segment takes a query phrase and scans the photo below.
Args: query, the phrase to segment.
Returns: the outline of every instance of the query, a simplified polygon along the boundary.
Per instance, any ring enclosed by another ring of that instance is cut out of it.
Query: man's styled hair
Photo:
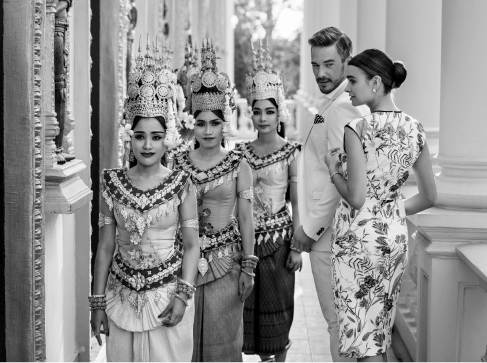
[[[349,37],[339,29],[335,27],[327,27],[317,32],[312,36],[308,40],[308,44],[312,47],[327,47],[336,44],[337,51],[341,58],[342,62],[351,56],[353,49],[352,43]]]

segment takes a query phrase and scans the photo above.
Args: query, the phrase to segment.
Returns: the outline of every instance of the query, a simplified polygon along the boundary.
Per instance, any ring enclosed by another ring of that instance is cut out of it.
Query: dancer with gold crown
[[[104,170],[101,179],[101,202],[99,224],[101,230],[95,265],[93,295],[89,299],[92,314],[91,325],[97,339],[101,345],[100,333],[106,333],[106,349],[108,361],[190,361],[192,354],[193,340],[194,304],[191,298],[195,290],[193,282],[196,275],[199,249],[196,192],[189,173],[181,170],[173,172],[160,164],[167,149],[172,149],[181,142],[176,124],[178,115],[176,77],[168,67],[168,60],[160,57],[156,46],[155,55],[151,54],[148,47],[145,56],[138,55],[134,71],[130,74],[127,97],[124,104],[125,118],[121,130],[124,142],[129,146],[129,158],[133,167]],[[176,230],[181,229],[183,249],[175,241]]]
[[[216,54],[208,40],[201,50],[202,67],[191,79],[190,113],[195,119],[194,134],[199,147],[193,151],[183,153],[176,157],[175,167],[191,173],[196,184],[200,231],[200,257],[196,282],[194,337],[193,361],[242,361],[243,329],[243,304],[253,288],[254,269],[258,260],[253,254],[253,243],[254,231],[252,217],[253,194],[251,169],[240,152],[224,150],[221,144],[223,139],[235,135],[231,124],[232,112],[236,107],[228,75],[219,73],[216,64]]]
[[[255,273],[255,284],[253,292],[245,302],[244,315],[244,342],[243,351],[247,354],[258,354],[263,361],[285,361],[290,344],[289,335],[294,313],[294,298],[295,272],[303,266],[300,251],[293,249],[290,243],[294,228],[300,227],[297,196],[297,156],[301,148],[298,144],[287,141],[278,135],[281,123],[291,118],[285,102],[282,80],[278,73],[273,71],[269,48],[264,49],[260,41],[260,48],[257,54],[252,45],[254,75],[248,75],[246,80],[248,103],[252,111],[252,123],[258,131],[258,138],[251,142],[237,144],[235,149],[243,153],[252,169],[255,198],[253,206],[253,214],[255,229],[255,252],[260,261]],[[287,205],[286,193],[289,188],[292,210],[292,217]]]

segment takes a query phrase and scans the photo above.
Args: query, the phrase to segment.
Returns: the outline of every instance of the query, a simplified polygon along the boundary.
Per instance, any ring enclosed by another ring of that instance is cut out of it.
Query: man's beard
[[[343,65],[341,70],[340,75],[336,80],[332,80],[332,79],[328,77],[324,77],[318,78],[316,80],[317,82],[324,81],[328,81],[332,83],[332,88],[328,90],[326,90],[326,92],[321,91],[321,87],[320,90],[321,92],[325,94],[328,94],[332,92],[343,82],[346,77],[345,76],[345,65]]]

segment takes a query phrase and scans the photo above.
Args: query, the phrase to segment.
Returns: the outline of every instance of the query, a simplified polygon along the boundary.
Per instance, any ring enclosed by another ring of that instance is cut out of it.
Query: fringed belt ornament
[[[285,206],[284,209],[273,215],[265,217],[259,217],[254,219],[255,231],[255,252],[258,257],[264,257],[273,254],[278,248],[284,244],[284,238],[292,236],[292,219],[288,210]]]
[[[166,284],[174,281],[177,277],[181,275],[182,265],[182,260],[181,253],[176,250],[175,254],[159,266],[148,269],[135,269],[126,263],[118,253],[114,258],[111,269],[111,272],[119,282],[128,288],[137,292],[145,291],[160,287]]]
[[[241,236],[238,227],[237,219],[232,219],[226,227],[221,230],[211,234],[206,235],[204,234],[200,236],[200,247],[201,257],[198,262],[198,270],[203,277],[209,269],[209,263],[213,262],[214,257],[220,259],[231,254],[233,254],[241,250]]]

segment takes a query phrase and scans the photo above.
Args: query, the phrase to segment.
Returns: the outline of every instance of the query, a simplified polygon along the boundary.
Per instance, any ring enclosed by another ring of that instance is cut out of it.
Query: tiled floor
[[[308,254],[303,253],[303,268],[301,272],[296,274],[295,305],[295,313],[293,325],[290,334],[290,338],[293,343],[287,355],[287,361],[292,362],[332,362],[332,358],[330,352],[330,342],[329,335],[327,331],[327,325],[320,308],[315,288]],[[92,343],[91,360],[101,362],[106,360],[104,349],[99,347],[94,337]],[[243,355],[244,362],[256,362],[260,361],[259,357],[255,355]],[[388,358],[389,362],[396,362],[397,360],[391,349],[388,352]]]

